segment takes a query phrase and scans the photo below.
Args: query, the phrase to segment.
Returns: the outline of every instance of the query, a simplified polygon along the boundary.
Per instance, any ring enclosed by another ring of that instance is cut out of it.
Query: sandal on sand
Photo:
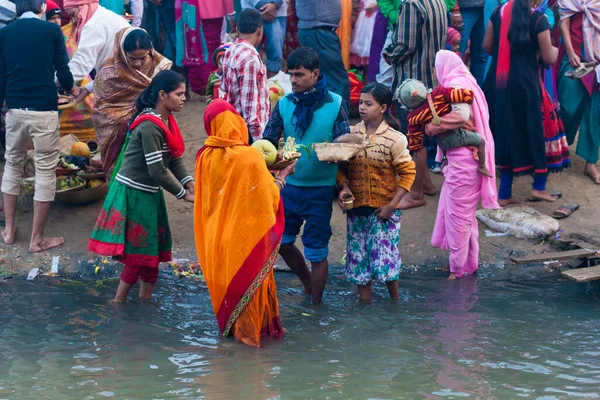
[[[575,79],[580,79],[587,75],[593,71],[595,70],[596,64],[592,62],[587,62],[589,63],[584,63],[580,65],[577,69],[569,71],[565,73],[565,76]]]
[[[562,196],[562,192],[557,190],[553,190],[555,191],[549,191],[548,194],[553,197],[556,197],[556,199],[560,199]],[[530,196],[529,196],[528,201],[529,202],[538,202],[546,200],[541,198]]]
[[[553,212],[552,217],[556,219],[561,219],[565,218],[569,216],[574,212],[579,209],[580,206],[577,204],[570,204],[560,207]]]

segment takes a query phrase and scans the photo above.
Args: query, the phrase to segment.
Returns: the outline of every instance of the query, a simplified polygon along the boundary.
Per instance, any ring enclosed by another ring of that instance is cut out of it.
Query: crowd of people
[[[600,174],[596,166],[600,144],[600,47],[600,12],[591,0],[509,0],[361,0],[164,0],[134,1],[62,0],[16,0],[15,19],[0,30],[0,102],[5,103],[5,164],[2,186],[6,226],[2,234],[5,244],[15,243],[15,214],[29,138],[33,140],[36,173],[33,230],[29,251],[44,251],[63,244],[63,238],[45,238],[44,227],[54,197],[60,134],[73,133],[82,140],[97,139],[110,189],[91,234],[89,250],[119,260],[125,265],[114,301],[124,302],[132,286],[141,281],[139,298],[149,299],[157,279],[159,262],[171,261],[171,238],[164,192],[194,204],[194,234],[199,259],[221,333],[258,347],[262,336],[282,337],[273,269],[278,254],[296,274],[314,303],[321,303],[326,288],[333,205],[352,199],[347,215],[346,275],[358,288],[361,301],[370,302],[372,282],[384,282],[392,299],[398,298],[402,210],[423,206],[437,191],[430,178],[430,169],[444,174],[431,245],[449,251],[449,279],[459,279],[477,272],[479,251],[476,212],[479,205],[493,210],[520,201],[511,193],[514,176],[533,175],[530,200],[554,202],[561,194],[546,189],[549,172],[558,172],[571,165],[569,149],[579,131],[576,154],[586,161],[584,173],[600,185]],[[182,160],[186,145],[173,114],[182,110],[190,89],[205,97],[204,128],[209,137],[197,153],[195,174],[188,174]],[[270,171],[260,153],[248,145],[263,139],[276,146],[290,138],[309,152],[281,171]],[[320,162],[311,145],[332,142],[347,135],[361,138],[370,145],[350,161],[337,164]],[[285,70],[291,82],[291,92],[271,104],[268,79]],[[57,89],[75,99],[76,107],[57,113]],[[356,111],[361,121],[351,127],[350,116]],[[302,232],[303,253],[295,244]]]

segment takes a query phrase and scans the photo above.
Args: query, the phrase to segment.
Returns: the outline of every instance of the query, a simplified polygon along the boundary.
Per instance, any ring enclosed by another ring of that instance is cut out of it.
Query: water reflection
[[[157,286],[155,299],[149,305],[133,301],[121,308],[107,305],[115,287],[16,281],[0,284],[0,399],[98,399],[103,398],[278,399],[315,398],[384,399],[449,398],[508,399],[523,397],[535,399],[599,398],[600,376],[600,303],[584,286],[568,283],[526,283],[468,278],[450,282],[435,276],[403,275],[399,303],[388,300],[383,286],[376,288],[373,305],[359,305],[353,285],[334,275],[325,305],[313,306],[301,295],[296,278],[286,274],[277,276],[282,317],[288,335],[281,341],[267,341],[263,349],[251,349],[219,336],[206,288],[185,279]]]

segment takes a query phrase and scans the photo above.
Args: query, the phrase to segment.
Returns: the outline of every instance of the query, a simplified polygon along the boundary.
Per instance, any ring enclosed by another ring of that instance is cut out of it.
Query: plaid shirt
[[[226,52],[223,58],[223,77],[220,89],[225,93],[227,101],[231,104],[245,120],[253,140],[261,139],[263,131],[269,118],[270,107],[266,68],[262,61],[258,52],[251,44],[242,39],[238,39]]]
[[[447,13],[446,6],[443,0],[405,0],[400,4],[398,19],[393,34],[392,44],[383,51],[383,56],[387,62],[395,67],[393,90],[406,79],[414,79],[422,81],[428,89],[437,86],[433,74],[435,58],[438,51],[445,48],[447,37]]]

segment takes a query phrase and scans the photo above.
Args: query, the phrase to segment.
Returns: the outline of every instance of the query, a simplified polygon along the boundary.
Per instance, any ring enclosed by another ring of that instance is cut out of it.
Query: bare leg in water
[[[121,279],[118,287],[117,292],[113,301],[115,303],[124,303],[133,285],[127,283],[122,280]],[[141,294],[140,292],[140,296],[141,298]],[[141,293],[141,288],[140,291]]]
[[[150,300],[152,295],[154,284],[149,282],[140,281],[140,285],[139,298],[145,300]]]
[[[285,245],[280,247],[280,253],[285,262],[290,268],[299,278],[302,282],[304,286],[306,294],[312,294],[312,303],[321,303],[323,294],[328,278],[328,263],[327,259],[321,261],[311,263],[312,269],[312,273],[309,271],[303,256],[299,249],[294,245]]]
[[[312,275],[307,266],[303,256],[299,249],[295,245],[282,245],[279,252],[282,257],[288,266],[298,277],[304,285],[304,294],[312,294]]]
[[[399,209],[404,210],[418,207],[425,206],[424,189],[427,185],[428,190],[435,189],[435,188],[430,178],[427,166],[427,152],[425,148],[423,148],[413,155],[413,159],[416,165],[416,176],[410,192],[403,197],[399,205]]]

